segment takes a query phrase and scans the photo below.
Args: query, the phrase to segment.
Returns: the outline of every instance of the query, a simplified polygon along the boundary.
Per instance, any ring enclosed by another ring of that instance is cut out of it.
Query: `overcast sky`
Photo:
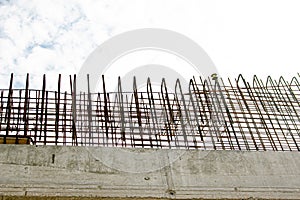
[[[112,37],[127,31],[143,28],[161,28],[171,30],[185,35],[200,45],[207,53],[213,61],[222,77],[236,77],[241,73],[248,77],[256,74],[263,78],[269,75],[276,77],[280,75],[287,77],[294,76],[299,71],[300,61],[300,1],[277,0],[253,0],[249,1],[235,0],[211,0],[207,1],[193,0],[115,0],[87,0],[83,1],[69,0],[19,0],[13,1],[0,0],[0,87],[8,87],[8,74],[15,72],[15,87],[23,87],[25,75],[28,71],[32,76],[32,87],[40,88],[42,75],[46,72],[49,79],[56,80],[57,74],[76,74],[90,53],[102,43]],[[160,55],[161,62],[165,62],[162,55]],[[151,64],[149,59],[143,64]],[[130,63],[135,60],[132,54]],[[169,59],[167,55],[165,59]]]

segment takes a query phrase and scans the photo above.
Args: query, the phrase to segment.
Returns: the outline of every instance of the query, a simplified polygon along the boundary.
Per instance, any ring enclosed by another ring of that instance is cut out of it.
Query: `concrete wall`
[[[208,151],[186,150],[163,150],[141,149],[77,147],[46,146],[10,145],[0,145],[0,199],[11,195],[18,196],[40,196],[105,197],[145,197],[174,198],[178,199],[185,198],[241,198],[300,199],[300,152],[254,152],[232,151]]]

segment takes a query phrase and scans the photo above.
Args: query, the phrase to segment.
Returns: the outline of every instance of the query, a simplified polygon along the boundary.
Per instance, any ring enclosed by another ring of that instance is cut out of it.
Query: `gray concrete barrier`
[[[31,197],[109,197],[113,198],[117,197],[124,198],[134,197],[139,198],[160,198],[183,199],[191,198],[228,199],[252,198],[273,199],[300,199],[300,152],[275,152],[271,151],[261,152],[237,151],[213,151],[154,149],[131,149],[104,147],[99,148],[89,147],[45,146],[11,145],[0,145],[0,199],[8,196]]]

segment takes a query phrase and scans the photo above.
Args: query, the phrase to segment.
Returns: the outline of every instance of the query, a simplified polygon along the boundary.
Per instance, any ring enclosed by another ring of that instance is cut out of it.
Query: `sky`
[[[30,73],[31,81],[31,88],[41,88],[43,74],[47,74],[47,89],[56,89],[58,73],[63,74],[65,83],[68,83],[67,75],[76,74],[90,54],[101,44],[111,38],[127,31],[144,28],[159,28],[174,31],[186,36],[200,45],[212,60],[221,76],[236,78],[240,73],[250,79],[255,74],[264,79],[269,75],[277,78],[281,75],[288,78],[296,75],[299,71],[300,61],[299,57],[300,53],[300,1],[282,0],[211,0],[207,1],[195,0],[89,0],[82,1],[77,0],[0,0],[0,88],[7,88],[9,83],[9,74],[14,73],[14,87],[19,88],[24,87],[26,73]],[[144,59],[142,64],[150,64],[154,59],[157,64],[172,63],[176,65],[170,56],[149,51],[129,56],[122,61],[115,63],[121,65],[133,65],[136,59]],[[110,70],[115,74],[122,73],[116,65],[116,70]],[[69,84],[63,84],[66,90]]]

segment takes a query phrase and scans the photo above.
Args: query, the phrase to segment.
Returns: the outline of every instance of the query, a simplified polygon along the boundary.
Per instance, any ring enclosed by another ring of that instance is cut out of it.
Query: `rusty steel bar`
[[[11,75],[9,89],[7,104],[7,107],[5,115],[6,121],[6,136],[4,136],[4,144],[6,144],[6,138],[9,134],[9,130],[11,127],[10,128],[11,112],[11,108],[12,104],[11,100],[13,95],[12,85],[13,83],[13,73],[11,73]]]

